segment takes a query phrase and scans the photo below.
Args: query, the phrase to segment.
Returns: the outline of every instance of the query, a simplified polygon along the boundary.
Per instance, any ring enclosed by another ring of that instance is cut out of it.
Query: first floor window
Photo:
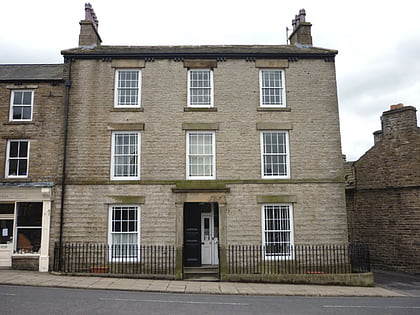
[[[286,106],[285,97],[285,93],[284,70],[260,70],[260,105],[263,107],[282,107]]]
[[[115,98],[114,107],[140,107],[140,96],[141,74],[140,70],[122,70],[116,70],[115,87]]]
[[[33,91],[21,90],[17,91],[12,91],[11,96],[10,120],[11,121],[28,121],[32,120],[32,116],[33,100],[34,95]]]
[[[215,132],[209,131],[192,131],[187,133],[187,179],[215,179]]]
[[[266,257],[276,257],[278,256],[287,258],[292,256],[293,236],[293,221],[292,204],[267,204],[262,206],[262,223],[263,239],[264,253]]]
[[[17,238],[15,252],[20,253],[38,253],[40,249],[41,243],[42,219],[42,214],[43,202],[18,202],[16,206],[16,232]]]
[[[6,173],[6,177],[12,178],[13,177],[28,177],[29,153],[29,140],[9,140],[7,144],[7,150]]]
[[[139,249],[140,211],[139,206],[131,205],[116,205],[114,206],[110,206],[109,223],[109,228],[110,234],[109,238],[110,252],[110,257],[113,259],[129,260],[139,258]]]
[[[135,180],[140,179],[140,132],[135,132],[113,132],[112,135],[111,179],[120,180]]]
[[[211,70],[207,69],[200,70],[198,69],[194,69],[188,71],[188,106],[195,107],[213,107],[213,74]]]
[[[261,166],[262,178],[289,178],[289,148],[288,131],[265,131],[261,133]]]

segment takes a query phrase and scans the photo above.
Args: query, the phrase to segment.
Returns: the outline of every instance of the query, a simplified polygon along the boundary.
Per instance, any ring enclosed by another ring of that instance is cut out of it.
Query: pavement
[[[138,279],[82,276],[70,276],[32,271],[12,270],[0,270],[0,285],[17,285],[47,287],[87,289],[114,290],[155,292],[199,294],[255,295],[280,296],[326,296],[343,297],[347,296],[358,297],[362,296],[369,297],[396,297],[413,296],[401,290],[395,290],[391,288],[386,288],[382,286],[370,287],[356,287],[346,286],[324,285],[286,284],[274,284],[227,282],[190,281],[170,280]]]
[[[374,279],[377,286],[407,295],[413,297],[420,297],[420,274],[414,275],[405,273],[380,270],[373,270],[374,275]]]

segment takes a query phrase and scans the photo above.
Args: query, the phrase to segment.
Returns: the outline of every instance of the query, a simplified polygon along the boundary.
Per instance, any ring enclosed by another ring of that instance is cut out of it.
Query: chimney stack
[[[292,20],[293,31],[289,38],[291,46],[292,45],[303,45],[312,46],[312,42],[311,29],[312,24],[308,22],[306,22],[306,13],[305,9],[300,9],[299,14],[294,17],[296,18]]]
[[[91,4],[86,2],[85,7],[85,19],[80,22],[81,28],[79,36],[79,47],[90,49],[100,46],[102,41],[99,35],[98,30],[98,20]]]
[[[418,129],[417,124],[416,108],[412,106],[405,106],[401,103],[390,106],[390,110],[382,113],[381,120],[382,130],[374,132],[374,137],[375,143],[380,140],[384,138],[391,138],[395,136],[401,132],[417,132]]]

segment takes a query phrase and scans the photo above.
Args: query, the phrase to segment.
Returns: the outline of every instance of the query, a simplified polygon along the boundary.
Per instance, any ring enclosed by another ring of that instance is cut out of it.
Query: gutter
[[[62,252],[63,236],[64,214],[64,209],[66,178],[66,170],[67,150],[68,128],[69,112],[70,90],[72,82],[71,81],[71,68],[73,59],[69,58],[67,59],[68,67],[67,77],[65,83],[66,90],[65,97],[65,120],[63,152],[62,182],[61,185],[61,197],[60,216],[59,239],[59,265],[58,267],[61,271],[62,261]]]
[[[142,58],[165,59],[206,59],[208,58],[245,59],[255,58],[291,59],[297,58],[302,59],[314,59],[333,58],[337,55],[338,51],[330,51],[332,52],[318,53],[263,53],[225,53],[221,52],[209,53],[187,53],[183,52],[179,53],[158,53],[154,52],[148,53],[123,53],[101,52],[62,52],[67,57],[82,59],[95,59],[112,60],[113,58],[118,59],[137,59]]]

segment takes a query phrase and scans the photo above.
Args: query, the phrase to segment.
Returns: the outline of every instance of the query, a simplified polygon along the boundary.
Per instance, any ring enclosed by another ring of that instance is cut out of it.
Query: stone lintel
[[[111,63],[111,66],[114,68],[127,68],[125,69],[134,68],[144,68],[145,66],[145,61],[140,59],[113,59]]]
[[[143,196],[105,196],[104,201],[105,204],[144,204],[145,202],[145,197]]]
[[[124,131],[135,131],[144,130],[144,123],[108,123],[108,130],[115,131],[113,130],[119,131],[117,130]]]
[[[257,195],[257,203],[296,203],[297,201],[297,196],[295,195]]]
[[[290,122],[257,122],[256,127],[257,130],[292,130],[293,128],[293,124]]]
[[[189,123],[186,122],[182,123],[182,129],[185,130],[219,130],[219,123],[204,123],[200,122],[194,123]]]
[[[255,67],[260,68],[288,68],[289,64],[288,60],[286,59],[257,59],[255,62]]]
[[[187,59],[185,60],[184,61],[184,68],[195,69],[210,69],[217,68],[217,62],[216,60],[206,59]]]

